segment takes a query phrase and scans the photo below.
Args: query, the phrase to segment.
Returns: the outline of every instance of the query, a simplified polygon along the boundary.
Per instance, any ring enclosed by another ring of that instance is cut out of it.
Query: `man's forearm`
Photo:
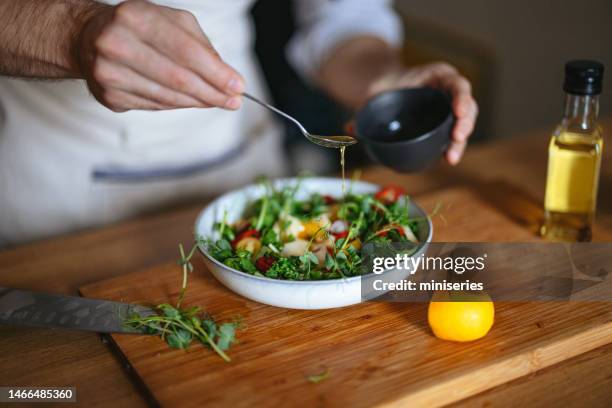
[[[388,73],[400,69],[401,65],[398,52],[382,40],[374,37],[357,37],[339,44],[320,68],[318,78],[318,84],[336,99],[348,107],[356,108],[365,102],[370,95],[376,80]]]
[[[87,20],[102,8],[110,7],[91,0],[1,0],[0,5],[0,75],[36,78],[77,78],[82,77],[76,52],[80,32]]]

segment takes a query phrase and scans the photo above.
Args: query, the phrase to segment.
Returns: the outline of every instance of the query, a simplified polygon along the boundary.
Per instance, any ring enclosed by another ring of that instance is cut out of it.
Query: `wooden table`
[[[193,221],[202,204],[192,204],[185,207],[107,227],[7,250],[0,251],[0,285],[35,290],[71,294],[77,294],[77,288],[85,284],[175,260],[178,242],[187,242],[191,239]],[[0,366],[0,385],[25,386],[76,386],[79,405],[91,407],[107,405],[133,407],[144,406],[145,402],[116,357],[96,334],[52,330],[1,327],[0,332],[0,348],[2,355]],[[383,184],[393,182],[402,183],[414,195],[453,185],[468,185],[478,188],[499,206],[513,209],[512,217],[528,226],[532,222],[521,209],[525,206],[540,207],[543,198],[548,137],[545,131],[470,148],[462,164],[455,168],[442,166],[426,174],[401,175],[376,167],[365,170],[362,178]],[[559,403],[571,406],[607,406],[612,400],[612,345],[608,345],[464,400],[455,405],[464,406],[498,406],[526,404],[544,406]],[[612,230],[612,154],[609,148],[605,153],[601,179],[597,227]],[[612,117],[604,121],[604,128],[612,129]],[[519,197],[521,205],[513,205]]]

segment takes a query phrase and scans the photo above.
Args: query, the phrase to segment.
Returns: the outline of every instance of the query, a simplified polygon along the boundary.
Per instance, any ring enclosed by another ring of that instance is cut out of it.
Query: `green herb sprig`
[[[193,307],[182,310],[181,306],[187,289],[188,275],[194,270],[191,260],[197,248],[197,243],[187,253],[181,243],[179,247],[180,258],[178,262],[182,269],[182,283],[177,302],[175,306],[166,303],[157,305],[154,309],[158,314],[147,316],[143,316],[137,313],[130,315],[124,322],[126,326],[148,334],[158,334],[171,348],[182,349],[187,349],[193,341],[198,341],[203,345],[211,349],[227,362],[231,361],[230,357],[225,353],[236,341],[235,337],[236,331],[240,324],[238,321],[226,322],[219,324],[210,316],[202,311],[201,307]]]

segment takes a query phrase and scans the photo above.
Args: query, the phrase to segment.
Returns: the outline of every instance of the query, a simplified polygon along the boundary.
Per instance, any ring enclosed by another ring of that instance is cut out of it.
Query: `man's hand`
[[[0,0],[0,75],[43,79],[84,78],[95,97],[107,107],[117,112],[132,109],[148,109],[152,110],[193,107],[219,107],[237,110],[240,106],[244,83],[242,77],[221,59],[192,15],[185,11],[155,5],[144,0],[129,0],[114,7],[92,0]]]
[[[320,68],[319,77],[319,84],[339,101],[352,108],[359,108],[371,97],[386,90],[425,86],[430,86],[448,91],[453,99],[453,110],[457,120],[452,133],[452,143],[446,154],[447,161],[454,166],[460,161],[475,123],[478,112],[477,104],[472,96],[470,83],[451,66],[445,63],[434,63],[408,69],[403,67],[398,57],[398,52],[379,39],[371,37],[358,37],[339,44]]]
[[[81,72],[96,99],[115,112],[137,109],[153,110],[196,107],[218,107],[234,110],[240,108],[244,81],[238,73],[221,59],[198,24],[194,16],[190,12],[155,5],[143,0],[131,0],[114,7],[104,7],[88,19],[78,38],[74,54]]]
[[[386,90],[424,86],[428,86],[448,91],[452,97],[453,112],[457,120],[453,129],[451,145],[446,153],[446,159],[450,164],[455,165],[460,161],[466,147],[469,137],[473,131],[478,112],[478,106],[471,94],[471,86],[468,80],[459,74],[457,70],[447,63],[440,62],[415,67],[410,69],[396,69],[383,75],[371,84],[367,95],[371,97]]]

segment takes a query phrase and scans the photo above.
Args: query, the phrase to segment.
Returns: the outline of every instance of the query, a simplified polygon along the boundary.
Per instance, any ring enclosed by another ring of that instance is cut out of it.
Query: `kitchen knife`
[[[36,292],[0,287],[0,324],[56,328],[107,333],[142,333],[138,330],[124,325],[124,319],[135,313],[144,316],[156,314],[152,309],[142,306],[117,302]]]

